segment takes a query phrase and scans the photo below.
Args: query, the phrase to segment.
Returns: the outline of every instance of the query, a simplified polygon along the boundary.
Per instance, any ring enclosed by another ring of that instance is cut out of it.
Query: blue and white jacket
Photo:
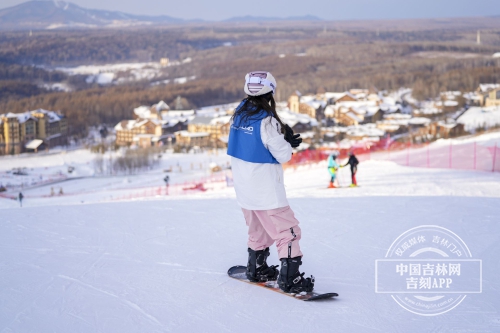
[[[292,149],[289,143],[285,141],[284,136],[281,132],[281,127],[277,120],[264,111],[244,122],[237,115],[231,125],[228,146],[228,154],[231,158],[234,186],[238,202],[241,207],[248,210],[269,210],[288,206],[283,179],[283,170],[281,164],[289,161],[292,155]]]

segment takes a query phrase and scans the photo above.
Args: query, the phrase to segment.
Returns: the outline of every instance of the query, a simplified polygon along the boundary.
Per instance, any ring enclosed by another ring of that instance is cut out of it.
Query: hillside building
[[[153,143],[157,142],[159,137],[162,135],[162,129],[160,121],[156,119],[143,119],[139,118],[134,120],[124,120],[117,124],[114,128],[116,132],[116,144],[122,146],[128,146],[139,141],[139,138],[142,138],[141,142],[141,146],[144,146],[145,138],[149,138],[149,147]]]
[[[327,105],[326,101],[322,95],[312,95],[302,96],[298,91],[289,97],[288,102],[288,106],[289,110],[293,112],[307,115],[312,118],[317,119],[322,119],[323,117],[324,110]]]
[[[486,107],[495,106],[500,106],[500,87],[495,89],[490,90],[485,100],[484,106]]]
[[[476,91],[480,96],[481,97],[480,102],[480,106],[491,106],[500,105],[500,95],[499,97],[498,92],[500,89],[500,84],[492,83],[488,83],[490,84],[480,84]]]
[[[133,119],[120,121],[114,128],[116,132],[116,144],[122,146],[136,145],[142,147],[148,147],[161,144],[169,139],[175,138],[175,132],[186,130],[189,122],[195,117],[195,110],[173,110],[163,101],[151,106],[141,106],[133,110]]]
[[[196,146],[211,148],[226,148],[230,129],[230,116],[214,117],[197,116],[190,121],[187,127],[187,131],[181,131],[175,132],[176,145],[185,148]]]
[[[67,144],[67,120],[61,113],[39,109],[17,114],[12,113],[0,114],[0,155],[9,154],[17,154],[28,151],[37,151],[43,148],[47,148]]]

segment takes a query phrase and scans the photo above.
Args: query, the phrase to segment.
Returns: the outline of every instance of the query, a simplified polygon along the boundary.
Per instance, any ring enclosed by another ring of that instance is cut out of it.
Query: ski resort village
[[[331,147],[342,142],[343,147],[364,144],[369,147],[383,139],[393,142],[421,143],[434,141],[441,138],[454,138],[500,127],[500,84],[480,84],[476,91],[470,92],[450,91],[442,93],[433,100],[419,101],[413,98],[410,89],[402,89],[392,92],[374,92],[367,89],[353,89],[343,92],[329,92],[311,95],[303,95],[298,91],[290,96],[287,101],[279,102],[277,108],[280,116],[296,133],[300,133],[304,143],[299,149]],[[227,147],[230,119],[239,103],[211,106],[188,110],[184,109],[181,96],[178,96],[172,108],[163,101],[151,106],[139,106],[131,110],[129,119],[122,120],[112,128],[105,125],[96,124],[103,136],[114,135],[116,147],[165,147],[188,151],[194,148],[214,149]],[[8,113],[0,115],[0,154],[18,154],[22,152],[36,152],[40,149],[48,151],[50,147],[67,146],[72,143],[67,128],[67,121],[63,112],[40,109],[19,114]]]

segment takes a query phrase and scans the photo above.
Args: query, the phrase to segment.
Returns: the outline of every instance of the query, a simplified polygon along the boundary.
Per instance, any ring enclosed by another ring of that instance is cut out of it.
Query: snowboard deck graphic
[[[279,288],[276,281],[260,282],[252,282],[247,279],[246,274],[246,266],[232,266],[228,271],[228,275],[232,278],[254,285],[256,285],[273,291],[290,297],[304,301],[313,301],[325,299],[330,299],[339,295],[336,293],[329,293],[305,292],[297,294],[286,293]]]

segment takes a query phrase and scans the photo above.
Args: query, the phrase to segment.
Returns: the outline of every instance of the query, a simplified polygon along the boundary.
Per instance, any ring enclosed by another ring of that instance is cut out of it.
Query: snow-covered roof
[[[411,115],[403,114],[389,114],[391,115],[386,115],[384,116],[384,120],[378,121],[377,122],[377,127],[386,129],[386,130],[390,131],[391,126],[397,126],[396,130],[398,127],[403,126],[408,126],[409,120],[411,119]]]
[[[59,121],[64,117],[63,115],[59,114],[56,112],[43,109],[39,109],[35,110],[29,112],[31,113],[41,113],[46,115],[48,119],[48,122],[51,123]]]
[[[185,117],[188,116],[195,115],[195,111],[193,110],[170,110],[168,111],[163,111],[161,112],[162,118]]]
[[[387,123],[378,123],[377,121],[377,128],[379,128],[387,132],[392,132],[397,131],[400,127],[400,125]]]
[[[346,133],[348,129],[348,127],[340,126],[329,126],[331,127],[326,127],[322,128],[322,131],[326,132],[324,133],[332,132],[335,134],[342,133]]]
[[[334,106],[339,107],[346,107],[351,108],[360,107],[377,106],[377,101],[371,101],[367,100],[365,101],[345,101],[339,102]]]
[[[206,137],[210,135],[209,133],[203,132],[193,132],[183,131],[179,131],[174,134],[177,134],[183,137]]]
[[[170,108],[163,100],[155,104],[150,107],[146,106],[140,106],[134,109],[134,113],[137,117],[142,118],[156,118],[159,112],[165,112],[171,109]]]
[[[203,107],[197,110],[196,113],[197,115],[211,117],[215,117],[227,115],[228,113],[232,113],[241,102],[237,102],[225,104],[215,105]]]
[[[155,105],[152,106],[158,111],[170,110],[170,108],[167,103],[165,103],[162,99],[160,102]]]
[[[458,106],[459,103],[457,101],[451,100],[447,100],[443,102],[443,105],[449,107],[453,107]]]
[[[442,111],[444,110],[433,107],[431,107],[427,108],[417,109],[413,110],[414,114],[417,115],[426,114],[424,115],[438,114],[444,112]]]
[[[389,105],[396,105],[396,100],[392,97],[384,97],[382,100],[383,103]]]
[[[211,124],[211,121],[215,118],[210,117],[200,116],[195,116],[190,122],[190,124],[203,124],[207,125]]]
[[[431,121],[429,118],[421,117],[415,117],[410,119],[409,119],[408,123],[412,125],[427,125],[431,123]]]
[[[486,93],[494,89],[499,88],[500,88],[500,84],[496,84],[490,83],[488,84],[480,84],[479,87],[479,91],[483,93]]]
[[[37,149],[43,142],[43,140],[37,139],[36,139],[29,142],[25,145],[25,148],[30,149]]]
[[[33,121],[38,121],[38,117],[37,119],[33,114],[34,113],[42,113],[46,115],[49,123],[60,121],[64,116],[53,111],[50,111],[42,109],[37,109],[39,110],[28,111],[21,113],[14,113],[10,112],[1,116],[0,118],[2,117],[9,118],[14,119],[12,118],[17,118],[19,123],[23,123],[30,119],[35,120]]]
[[[175,111],[162,111],[161,113],[161,117],[162,121],[161,122],[164,127],[167,127],[174,126],[180,122],[188,122],[192,121],[195,117],[195,111],[193,110],[177,110]]]
[[[320,107],[324,107],[328,104],[327,103],[326,101],[322,99],[318,99],[316,95],[306,95],[301,97],[300,102],[306,104],[310,106],[316,110],[320,108]]]
[[[316,119],[309,116],[309,115],[292,112],[290,110],[286,109],[285,110],[281,110],[277,112],[280,119],[291,127],[295,126],[297,123],[308,124],[311,126],[317,126],[318,124],[317,120]]]
[[[338,96],[335,100],[336,102],[339,98],[340,99],[346,96],[353,98],[355,100],[359,99],[354,95],[349,92],[345,92],[340,96]],[[339,102],[341,103],[345,103],[349,101],[344,101],[346,102]]]
[[[459,96],[460,96],[463,94],[459,91],[444,91],[446,92],[441,92],[440,95],[448,99],[452,99],[452,100]]]
[[[463,97],[469,100],[481,101],[483,99],[482,95],[481,95],[476,92],[468,92],[463,95]]]
[[[325,107],[327,103],[325,101],[321,100],[314,100],[306,102],[306,104],[312,107],[317,110],[318,109],[321,107]]]
[[[18,118],[18,114],[15,114],[10,112],[6,114],[5,117],[8,118],[12,118],[10,119],[14,118]]]
[[[373,101],[380,101],[380,97],[376,94],[374,93],[372,93],[368,95],[367,98],[368,100]]]
[[[151,118],[152,113],[149,107],[145,106],[141,106],[139,107],[138,107],[133,110],[134,114],[140,118]]]
[[[332,100],[336,100],[341,97],[345,95],[345,92],[328,92],[324,93],[324,95],[327,100],[334,99]]]
[[[223,117],[212,118],[212,120],[210,122],[211,125],[219,125],[228,124],[230,122],[231,116],[221,116]]]
[[[150,119],[138,119],[136,120],[124,120],[115,125],[114,129],[118,131],[123,130],[130,130],[134,128],[139,127],[145,124],[149,121],[151,121],[157,124],[157,123]]]
[[[493,106],[491,107],[471,107],[458,118],[456,122],[463,124],[466,131],[474,130],[480,128],[489,128],[500,125],[500,106]]]
[[[375,124],[366,124],[364,125],[352,126],[348,127],[348,129],[346,133],[348,136],[355,137],[381,137],[385,135],[385,131],[379,128],[377,128]]]
[[[448,120],[442,121],[438,121],[437,124],[438,125],[442,127],[445,127],[449,129],[454,128],[458,123],[454,120],[450,118],[446,119]]]
[[[378,106],[372,106],[364,105],[362,106],[353,108],[353,109],[356,113],[366,116],[364,117],[368,117],[372,116],[377,113],[380,109]]]
[[[391,120],[408,120],[412,117],[411,115],[403,114],[391,114],[387,115],[384,115],[384,119]]]
[[[400,105],[398,104],[391,104],[383,102],[383,103],[380,104],[380,109],[385,113],[395,113],[398,111],[400,111]]]
[[[335,109],[333,105],[329,105],[325,108],[324,112],[325,116],[333,117],[335,113]]]

